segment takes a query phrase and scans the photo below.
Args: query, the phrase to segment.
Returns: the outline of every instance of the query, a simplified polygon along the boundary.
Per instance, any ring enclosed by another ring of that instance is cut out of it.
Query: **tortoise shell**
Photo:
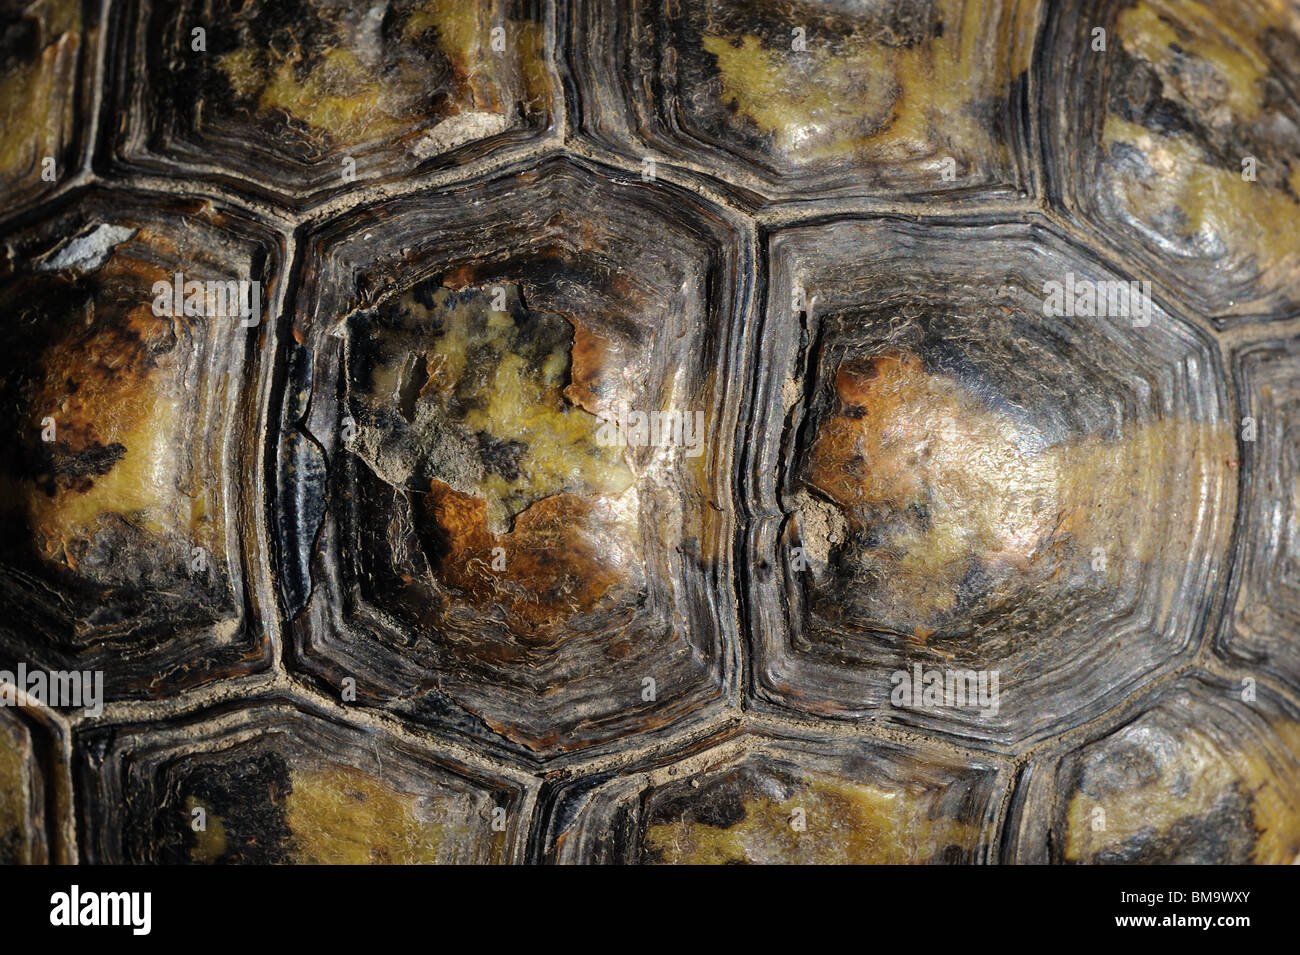
[[[1300,855],[1300,7],[1292,0],[1242,0],[1229,15],[1184,0],[902,0],[898,3],[605,0],[88,2],[4,0],[0,46],[0,303],[6,323],[0,428],[0,857],[17,862],[1119,862],[1295,862]]]

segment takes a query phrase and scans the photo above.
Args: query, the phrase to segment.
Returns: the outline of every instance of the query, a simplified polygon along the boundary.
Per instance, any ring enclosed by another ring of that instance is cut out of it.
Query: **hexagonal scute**
[[[891,4],[725,0],[691,3],[650,0],[616,3],[580,0],[569,28],[584,131],[606,146],[636,157],[649,155],[715,175],[774,198],[805,199],[834,195],[930,195],[960,193],[1011,196],[1035,187],[1028,141],[1028,77],[1038,20],[1038,0],[913,0]],[[614,85],[608,77],[630,77]]]
[[[253,527],[261,479],[257,436],[269,325],[282,241],[238,216],[203,205],[96,192],[61,205],[7,238],[11,252],[0,266],[0,308],[12,321],[0,364],[0,402],[9,453],[0,464],[0,599],[7,610],[0,624],[0,662],[51,669],[102,669],[109,698],[152,696],[266,666],[271,651],[259,624],[253,534],[241,542],[239,527]]]
[[[1296,313],[1300,306],[1300,248],[1294,238],[1300,210],[1300,15],[1293,5],[1244,1],[1228,9],[1166,0],[1053,4],[1041,59],[1049,192],[1068,210],[1093,222],[1100,240],[1116,240],[1121,254],[1136,256],[1203,311],[1222,323]]]
[[[1146,700],[1117,728],[1071,752],[1032,763],[1018,785],[1013,810],[1014,836],[1007,841],[1008,861],[1026,863],[1159,864],[1290,864],[1300,861],[1300,712],[1264,686],[1253,681],[1227,682],[1218,677],[1192,676],[1163,687],[1153,699]]]
[[[111,151],[114,159],[135,168],[184,171],[291,201],[305,201],[347,188],[353,181],[399,181],[412,173],[471,160],[498,146],[527,142],[552,128],[559,91],[546,49],[547,15],[540,0],[467,4],[442,0],[389,0],[368,5],[329,0],[216,0],[212,2],[156,3],[139,0],[123,9],[117,30]]]
[[[321,712],[280,701],[239,708],[222,708],[183,721],[96,727],[77,736],[75,756],[84,860],[92,864],[266,864],[270,863],[347,864],[505,863],[514,860],[526,830],[522,786],[420,753],[378,730],[353,726]]]
[[[72,825],[72,804],[66,741],[63,729],[46,710],[34,704],[22,692],[11,689],[12,695],[0,710],[0,865],[69,864],[73,862],[75,840]],[[13,682],[13,674],[7,674],[8,681]]]
[[[637,772],[594,777],[571,784],[558,784],[543,793],[543,815],[533,850],[550,863],[765,864],[878,864],[983,862],[995,853],[996,819],[1010,778],[1000,764],[982,758],[966,761],[922,743],[906,748],[882,740],[806,739],[745,736],[718,744],[703,744]]]
[[[737,412],[737,312],[745,289],[734,284],[752,262],[718,212],[660,183],[614,183],[612,174],[559,161],[496,182],[400,200],[327,228],[310,243],[312,268],[297,308],[282,433],[278,527],[286,601],[291,609],[296,665],[338,687],[351,676],[359,699],[541,753],[564,751],[665,724],[718,697],[730,682],[736,628],[730,552],[733,532],[730,465]]]
[[[80,97],[88,94],[86,62],[93,64],[97,19],[76,0],[56,0],[37,4],[24,0],[4,0],[0,5],[0,20],[5,26],[0,35],[0,125],[5,131],[0,143],[0,208],[6,212],[39,198],[67,178],[69,172],[80,165],[83,127],[75,111]]]
[[[754,572],[751,664],[757,698],[823,716],[884,718],[1001,744],[1059,731],[1095,715],[1200,640],[1228,543],[1236,490],[1234,436],[1217,352],[1200,332],[1164,311],[1147,290],[1107,272],[1040,227],[1015,224],[952,225],[853,220],[781,232],[771,240],[769,293],[761,339],[764,382],[757,399],[745,479],[760,513],[749,534],[745,562]]]
[[[1300,369],[1300,342],[1285,340],[1252,344],[1236,354],[1234,364],[1243,418],[1240,429],[1243,471],[1243,496],[1231,610],[1218,649],[1227,656],[1267,670],[1294,688],[1300,688],[1300,519]]]

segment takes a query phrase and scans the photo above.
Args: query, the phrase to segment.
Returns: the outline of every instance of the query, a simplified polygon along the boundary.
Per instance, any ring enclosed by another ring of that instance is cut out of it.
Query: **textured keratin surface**
[[[34,2],[0,2],[0,431],[0,860],[30,863],[1288,863],[1300,861],[1300,11],[1295,0],[1242,0],[1229,12],[1190,0],[698,0]]]

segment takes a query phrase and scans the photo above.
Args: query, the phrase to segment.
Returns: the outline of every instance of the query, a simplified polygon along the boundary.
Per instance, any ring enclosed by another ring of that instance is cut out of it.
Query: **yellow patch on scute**
[[[37,546],[47,559],[74,564],[68,547],[74,540],[91,538],[99,531],[103,515],[114,515],[157,536],[181,528],[191,545],[214,549],[220,537],[218,490],[193,484],[190,440],[193,417],[182,382],[187,356],[170,345],[178,319],[155,316],[148,301],[124,312],[107,305],[68,325],[66,332],[45,349],[27,408],[37,430],[44,418],[53,418],[55,440],[50,445],[56,461],[77,460],[77,456],[116,449],[117,458],[100,473],[72,477],[56,474],[37,481],[26,480],[10,500],[24,503]],[[155,280],[171,278],[159,269],[118,251],[97,272],[105,286],[150,288]]]
[[[292,771],[292,790],[285,799],[286,817],[295,849],[295,862],[303,864],[428,864],[475,860],[463,858],[464,850],[487,830],[487,820],[458,819],[434,798],[427,799],[391,788],[378,778],[351,767],[331,765],[316,769]]]
[[[30,756],[29,741],[16,725],[0,725],[0,849],[10,847],[16,854],[11,857],[0,857],[0,861],[9,864],[26,864],[30,862],[26,835],[32,808],[29,792],[28,767]]]
[[[658,862],[673,864],[719,864],[739,862],[761,864],[909,864],[931,862],[950,844],[971,850],[978,842],[978,832],[968,824],[934,815],[933,806],[925,796],[905,789],[887,789],[823,776],[811,776],[796,795],[781,801],[764,798],[744,799],[745,818],[728,827],[685,821],[649,826],[645,839],[646,848],[656,853]],[[795,826],[798,811],[802,811],[803,832]]]
[[[1127,175],[1113,179],[1117,197],[1130,212],[1143,222],[1156,222],[1172,210],[1182,213],[1177,235],[1183,239],[1201,238],[1226,245],[1230,259],[1249,258],[1259,272],[1288,271],[1300,265],[1300,253],[1293,240],[1296,222],[1300,220],[1300,200],[1262,183],[1243,180],[1240,171],[1209,164],[1195,143],[1185,138],[1161,135],[1111,114],[1106,117],[1102,140],[1109,146],[1124,143],[1137,149],[1154,172],[1148,177]],[[1300,184],[1300,163],[1291,174],[1292,188]]]
[[[1254,39],[1235,31],[1232,20],[1204,4],[1158,0],[1144,0],[1120,13],[1117,29],[1119,39],[1126,51],[1152,65],[1166,85],[1166,95],[1207,113],[1222,103],[1239,119],[1251,119],[1260,110],[1262,88],[1259,83],[1271,72],[1268,60],[1257,50]],[[1179,66],[1180,56],[1202,61],[1212,67],[1217,83],[1198,82]],[[1175,29],[1174,24],[1183,25],[1183,30]]]
[[[499,131],[503,128],[486,117],[508,114],[518,100],[530,108],[544,108],[549,88],[540,26],[493,15],[493,7],[442,0],[429,0],[412,11],[403,28],[402,41],[412,45],[426,30],[435,29],[439,45],[453,68],[448,87],[441,90],[445,101],[436,116],[427,104],[437,90],[430,87],[430,69],[402,59],[382,70],[363,61],[344,36],[301,76],[302,53],[289,54],[273,49],[241,49],[222,55],[216,61],[238,96],[256,99],[259,111],[284,113],[331,137],[339,146],[404,136],[420,119],[444,120],[457,115],[477,117],[471,127]],[[514,64],[519,72],[514,87],[501,79],[501,65]],[[491,49],[492,29],[505,30],[505,51]],[[447,146],[459,144],[459,137],[449,132],[433,140]]]
[[[347,48],[337,48],[327,52],[320,63],[300,83],[295,76],[295,64],[287,61],[278,62],[266,75],[259,102],[262,109],[281,109],[317,128],[328,131],[347,143],[388,136],[402,126],[402,112],[374,87],[374,75]]]
[[[26,6],[25,14],[36,18],[40,26],[39,37],[40,49],[34,61],[15,64],[9,71],[0,75],[0,128],[5,134],[0,139],[0,181],[16,181],[41,173],[41,161],[46,157],[58,157],[65,136],[73,129],[75,97],[71,95],[81,38],[80,5],[74,0],[39,0]],[[64,180],[69,170],[55,169],[57,179]]]
[[[1227,427],[1184,420],[1162,420],[1130,425],[1115,440],[1091,435],[1044,448],[1012,418],[988,408],[953,379],[927,371],[917,356],[891,353],[840,366],[835,384],[840,409],[819,426],[807,463],[807,483],[841,507],[849,523],[884,534],[879,546],[858,555],[885,562],[890,571],[878,585],[892,616],[926,626],[954,607],[957,586],[974,560],[1001,570],[1012,580],[1040,580],[1054,573],[1066,545],[1075,559],[1090,559],[1096,547],[1105,555],[1104,579],[1115,583],[1131,561],[1150,561],[1169,548],[1184,554],[1198,530],[1204,497],[1223,481],[1233,439]],[[924,522],[911,518],[918,510],[926,515]]]
[[[191,857],[194,862],[210,864],[216,863],[225,855],[227,848],[227,838],[224,822],[207,803],[191,795],[186,798],[187,818],[191,819],[191,828],[195,835],[195,844],[191,851]],[[194,812],[197,808],[203,811],[203,829],[193,829]]]
[[[935,16],[944,22],[944,33],[910,46],[888,46],[874,39],[854,36],[846,47],[836,51],[820,44],[809,31],[806,51],[764,47],[759,36],[702,36],[703,48],[715,57],[722,80],[722,99],[772,137],[775,148],[792,161],[802,163],[862,153],[880,162],[904,162],[929,157],[939,149],[956,149],[965,160],[976,161],[1000,148],[975,115],[977,102],[1005,93],[1008,76],[989,77],[980,41],[988,34],[987,13],[982,4],[942,0]],[[1019,21],[1007,26],[1022,36],[1031,36],[1023,12]],[[1024,54],[1019,52],[1013,68],[1022,69]]]
[[[516,321],[508,312],[491,312],[488,297],[458,303],[446,290],[437,290],[432,310],[441,322],[444,333],[431,341],[423,357],[427,379],[419,398],[438,402],[444,419],[502,442],[517,442],[524,446],[516,478],[490,471],[475,492],[486,501],[489,526],[499,531],[523,508],[550,495],[567,493],[618,499],[633,485],[633,476],[623,459],[623,448],[598,444],[599,417],[565,400],[571,365],[570,347],[558,346],[536,365],[510,349]],[[488,368],[476,364],[472,356],[478,349],[487,349],[501,357]],[[410,294],[403,299],[403,308],[415,314],[428,314]],[[452,411],[452,405],[468,407],[462,416]],[[587,367],[588,383],[599,371]]]
[[[1116,201],[1146,228],[1201,248],[1222,248],[1223,271],[1248,276],[1258,272],[1263,290],[1288,284],[1300,263],[1300,251],[1294,241],[1295,225],[1300,216],[1300,163],[1283,157],[1280,171],[1276,160],[1256,156],[1256,181],[1245,181],[1239,155],[1228,165],[1211,157],[1189,133],[1151,130],[1112,113],[1106,116],[1102,141],[1108,149],[1123,145],[1137,150],[1153,173],[1139,174],[1117,166],[1102,168]],[[1215,133],[1236,141],[1237,131],[1254,123],[1268,123],[1266,92],[1272,69],[1256,38],[1217,8],[1206,4],[1145,0],[1121,12],[1116,31],[1125,51],[1150,66],[1160,81],[1159,93]],[[1280,27],[1289,18],[1279,8],[1270,17]],[[1176,214],[1176,226],[1165,225]]]
[[[1178,750],[1156,779],[1098,800],[1076,791],[1067,807],[1065,857],[1071,861],[1086,860],[1149,829],[1157,835],[1166,834],[1182,820],[1214,813],[1221,798],[1236,786],[1247,801],[1257,836],[1250,861],[1259,864],[1291,864],[1300,861],[1300,779],[1280,773],[1257,742],[1252,740],[1239,749],[1224,750],[1224,744],[1194,727],[1188,727],[1180,737]],[[1287,721],[1273,726],[1289,753],[1300,752],[1300,724]],[[1104,820],[1104,825],[1094,827],[1094,820]]]

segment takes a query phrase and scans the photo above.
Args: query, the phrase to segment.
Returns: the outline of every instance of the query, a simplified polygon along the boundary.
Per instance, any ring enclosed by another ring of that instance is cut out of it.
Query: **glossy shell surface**
[[[93,708],[30,682],[0,693],[0,857],[7,861],[258,863],[1085,863],[1300,862],[1300,7],[1291,0],[1242,0],[1231,13],[1180,0],[904,0],[898,3],[701,0],[90,2],[4,2],[0,38],[0,302],[9,332],[0,359],[0,675],[79,672],[103,693]]]

